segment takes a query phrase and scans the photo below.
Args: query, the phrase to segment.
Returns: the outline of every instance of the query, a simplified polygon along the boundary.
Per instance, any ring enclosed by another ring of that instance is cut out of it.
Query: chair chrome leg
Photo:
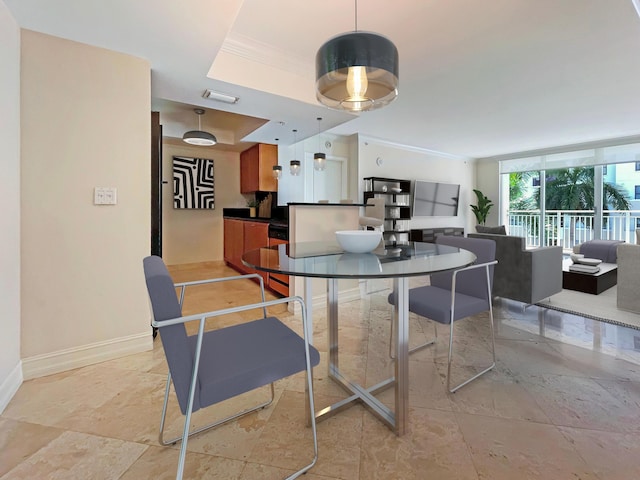
[[[489,304],[489,314],[492,351],[492,364],[472,377],[456,386],[452,390],[450,386],[452,349],[453,345],[453,312],[451,319],[450,350],[449,348],[449,359],[447,377],[447,387],[450,393],[453,393],[462,387],[466,385],[480,376],[488,372],[494,368],[496,363],[495,346],[494,319],[491,297],[489,272],[487,267],[487,280]]]
[[[161,418],[159,433],[159,443],[164,446],[166,446],[177,443],[175,438],[174,441],[166,442],[163,439],[163,435],[166,417],[166,413],[168,402],[169,393],[171,384],[171,374],[168,372],[165,390],[164,400]]]
[[[308,406],[308,417],[310,417],[310,423],[312,430],[314,449],[314,456],[311,462],[286,478],[285,480],[293,480],[304,474],[312,468],[317,463],[318,455],[318,446],[316,425],[315,408],[313,394],[313,388],[312,371],[310,367],[307,371],[307,387],[306,389],[308,394],[306,402]]]
[[[273,382],[270,385],[271,397],[269,400],[256,406],[233,415],[196,429],[189,432],[188,436],[190,437],[229,422],[235,419],[254,411],[262,409],[268,406],[273,402],[275,395]],[[169,393],[171,376],[169,374],[167,378],[167,385],[165,391],[165,398],[162,413],[159,436],[159,443],[164,446],[175,445],[184,437],[180,436],[176,437],[169,440],[165,440],[163,435],[164,431],[166,417],[166,413]]]
[[[437,325],[432,321],[434,328],[434,339],[414,347],[409,349],[409,354],[413,353],[426,347],[435,344],[438,336],[437,331]],[[394,327],[394,323],[395,322],[391,321],[390,333],[389,344],[389,357],[394,360],[396,358],[392,348],[393,343]]]

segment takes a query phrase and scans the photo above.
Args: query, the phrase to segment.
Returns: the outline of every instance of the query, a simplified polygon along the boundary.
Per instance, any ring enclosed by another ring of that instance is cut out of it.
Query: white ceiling
[[[630,0],[358,0],[358,28],[383,34],[396,44],[400,57],[399,99],[385,108],[356,116],[326,109],[314,100],[314,62],[317,49],[331,36],[354,29],[353,3],[342,0],[55,0],[4,0],[21,27],[145,58],[152,67],[152,106],[160,111],[165,135],[176,138],[197,125],[194,105],[257,118],[247,128],[233,116],[224,118],[210,111],[202,118],[204,128],[230,144],[255,141],[291,143],[293,127],[299,129],[298,140],[318,133],[317,116],[323,117],[322,128],[340,134],[359,133],[377,138],[461,156],[478,157],[640,134],[640,20]],[[205,88],[240,96],[241,100],[234,106],[202,99]]]

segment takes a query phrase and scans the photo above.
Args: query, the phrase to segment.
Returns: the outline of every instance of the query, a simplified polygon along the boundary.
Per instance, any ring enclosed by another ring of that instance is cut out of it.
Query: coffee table
[[[570,258],[563,261],[563,279],[562,288],[597,295],[617,284],[617,264],[611,263],[600,263],[600,272],[593,274],[569,271],[569,266],[573,263]]]

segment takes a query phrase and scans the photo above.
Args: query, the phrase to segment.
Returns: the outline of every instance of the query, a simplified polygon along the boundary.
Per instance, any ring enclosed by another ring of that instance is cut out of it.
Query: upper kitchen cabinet
[[[252,193],[258,191],[273,192],[277,192],[277,182],[272,173],[273,166],[277,165],[277,145],[265,144],[257,144],[252,147],[242,152],[240,156],[241,176],[240,174],[241,193]]]

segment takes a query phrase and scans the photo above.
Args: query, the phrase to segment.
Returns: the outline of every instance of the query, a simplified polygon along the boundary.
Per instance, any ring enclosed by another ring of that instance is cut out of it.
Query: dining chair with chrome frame
[[[493,271],[496,264],[495,256],[496,246],[493,240],[448,236],[438,236],[435,244],[449,245],[470,251],[476,255],[477,259],[473,265],[450,272],[437,273],[430,276],[430,285],[409,289],[409,311],[442,324],[450,324],[450,331],[447,372],[447,389],[452,393],[495,367],[495,342],[492,299]],[[455,322],[487,311],[489,312],[492,364],[477,374],[452,388],[451,383],[451,370],[453,353],[454,327]],[[413,351],[433,344],[435,339],[410,350]],[[392,291],[388,298],[389,303],[395,306],[395,295]]]
[[[287,480],[297,478],[315,465],[318,455],[318,449],[312,379],[312,367],[319,363],[319,353],[309,342],[306,334],[308,330],[305,304],[301,297],[288,297],[265,302],[264,284],[261,275],[254,274],[180,283],[174,283],[162,259],[157,256],[148,256],[143,261],[144,273],[153,316],[152,326],[158,327],[169,369],[166,385],[160,428],[159,440],[162,445],[170,445],[181,441],[181,446],[176,479],[181,479],[184,471],[187,443],[190,436],[203,432],[269,405],[275,396],[272,382],[306,370],[309,416],[312,431],[314,452],[312,461],[288,477]],[[191,315],[183,316],[182,309],[186,287],[239,280],[249,278],[256,279],[260,282],[261,302]],[[244,411],[190,431],[191,414],[200,409],[269,384],[272,395],[270,399]],[[164,440],[164,429],[170,388],[172,383],[185,421],[182,435],[170,440]],[[299,302],[302,318],[301,337],[275,317],[267,315],[267,308],[289,302]],[[256,309],[262,310],[262,318],[205,332],[206,319]],[[184,323],[198,321],[198,333],[188,337]],[[176,288],[180,289],[179,300],[176,294]]]

